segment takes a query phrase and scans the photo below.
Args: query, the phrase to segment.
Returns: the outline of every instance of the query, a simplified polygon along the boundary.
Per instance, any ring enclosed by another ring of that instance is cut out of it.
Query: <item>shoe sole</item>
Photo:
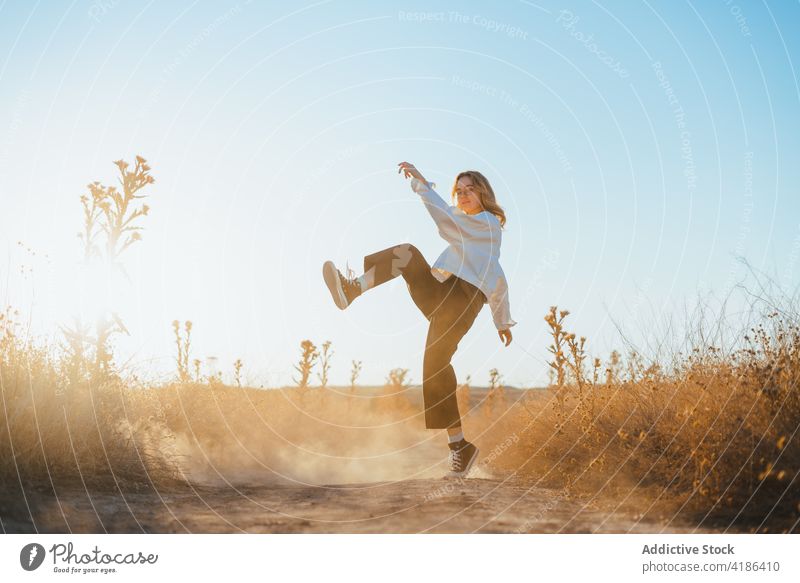
[[[471,469],[474,463],[477,459],[479,455],[479,448],[475,447],[475,452],[473,456],[467,466],[462,472],[458,473],[450,471],[447,475],[449,477],[463,477],[467,475]]]
[[[332,261],[326,261],[323,265],[323,276],[326,284],[336,305],[340,310],[344,310],[348,304],[335,266]]]

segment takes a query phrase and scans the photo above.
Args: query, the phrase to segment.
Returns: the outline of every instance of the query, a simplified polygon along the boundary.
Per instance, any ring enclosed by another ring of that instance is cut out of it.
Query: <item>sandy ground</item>
[[[703,521],[701,529],[684,514],[677,520],[675,503],[664,499],[664,487],[640,488],[617,495],[604,491],[602,497],[580,496],[512,475],[497,475],[489,462],[507,450],[486,448],[467,479],[442,478],[447,473],[446,449],[441,436],[432,436],[420,429],[418,423],[380,425],[381,419],[371,419],[375,429],[358,429],[350,439],[343,429],[335,440],[328,437],[324,427],[309,427],[306,417],[297,442],[280,447],[257,433],[249,436],[246,423],[239,423],[236,442],[226,432],[219,441],[206,440],[201,448],[189,439],[179,440],[183,470],[193,486],[167,492],[89,493],[78,484],[70,490],[60,489],[57,497],[29,492],[27,498],[0,493],[0,525],[5,532],[102,533],[430,533],[686,533],[733,532],[729,522],[712,524]],[[319,440],[299,441],[308,436],[320,436]],[[234,447],[241,442],[249,447]]]
[[[665,533],[718,532],[669,521],[673,514],[656,509],[647,516],[614,508],[617,503],[575,498],[557,490],[530,489],[512,480],[471,477],[467,479],[425,479],[333,486],[291,486],[206,488],[168,494],[92,495],[76,492],[60,495],[59,499],[31,500],[32,512],[27,512],[23,503],[12,508],[0,506],[4,532],[183,533],[309,533],[421,533],[425,532],[464,533]],[[644,501],[639,501],[640,507],[649,507]]]

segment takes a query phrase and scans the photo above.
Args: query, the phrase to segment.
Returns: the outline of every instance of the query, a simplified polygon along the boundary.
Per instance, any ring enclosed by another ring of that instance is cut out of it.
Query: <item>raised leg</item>
[[[429,321],[433,313],[441,303],[449,286],[437,280],[431,273],[431,267],[422,254],[415,246],[409,243],[405,243],[392,246],[364,257],[364,269],[365,273],[373,272],[373,286],[377,286],[401,275],[405,280],[413,301]]]

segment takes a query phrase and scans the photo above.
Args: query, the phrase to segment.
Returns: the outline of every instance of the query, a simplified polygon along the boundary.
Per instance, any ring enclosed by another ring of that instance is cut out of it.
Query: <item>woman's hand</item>
[[[427,182],[421,174],[416,168],[413,164],[406,162],[402,162],[397,165],[399,166],[398,173],[402,171],[404,172],[404,178],[414,177],[427,184]]]
[[[501,341],[502,342],[504,342],[505,346],[508,346],[512,340],[512,335],[510,329],[504,329],[506,330],[502,330],[498,331]]]

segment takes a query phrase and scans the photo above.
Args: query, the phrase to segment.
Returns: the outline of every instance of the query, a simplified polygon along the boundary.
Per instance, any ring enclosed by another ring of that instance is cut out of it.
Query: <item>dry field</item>
[[[585,339],[568,330],[568,313],[553,306],[543,319],[551,334],[549,387],[519,390],[503,387],[500,372],[492,370],[488,387],[460,386],[458,397],[468,437],[482,449],[477,466],[466,480],[445,479],[446,440],[442,432],[424,431],[419,387],[407,386],[405,369],[390,370],[384,387],[358,386],[361,363],[354,360],[350,387],[328,387],[331,345],[301,341],[297,386],[264,389],[242,386],[242,361],[236,360],[229,383],[219,375],[204,376],[191,353],[191,323],[173,322],[177,350],[174,380],[149,384],[115,365],[112,337],[127,330],[116,311],[103,316],[92,331],[80,323],[62,329],[66,341],[55,346],[28,336],[19,313],[8,306],[0,316],[0,524],[4,532],[792,532],[800,531],[800,393],[800,312],[794,299],[759,284],[738,331],[691,316],[679,351],[675,339],[663,338],[657,351],[643,355],[622,338],[626,353],[613,352],[604,360],[587,355]],[[154,181],[144,158],[137,157],[134,167],[118,160],[120,190],[93,182],[82,197],[84,262],[116,266],[127,248],[142,240],[140,223],[150,210],[139,192]]]
[[[776,316],[766,318],[777,330],[756,329],[750,349],[726,356],[715,349],[694,352],[669,370],[613,355],[608,363],[580,372],[581,342],[562,330],[565,322],[552,314],[554,385],[543,389],[458,388],[467,431],[482,449],[481,459],[468,479],[444,479],[446,446],[443,433],[424,430],[418,386],[252,388],[224,385],[217,377],[152,386],[110,376],[96,385],[91,378],[72,385],[55,349],[24,345],[15,334],[10,312],[5,313],[0,355],[2,410],[0,417],[0,518],[4,532],[794,532],[798,531],[798,468],[797,327],[784,326]]]

